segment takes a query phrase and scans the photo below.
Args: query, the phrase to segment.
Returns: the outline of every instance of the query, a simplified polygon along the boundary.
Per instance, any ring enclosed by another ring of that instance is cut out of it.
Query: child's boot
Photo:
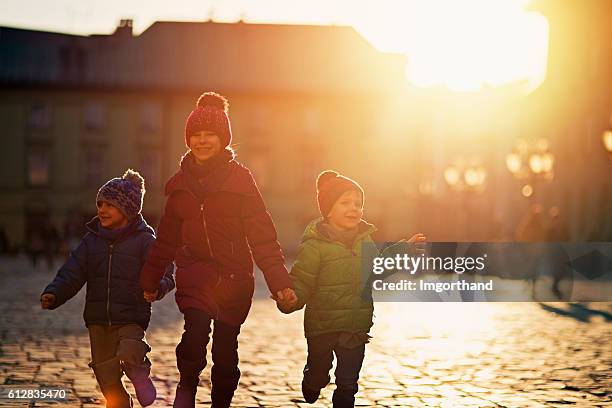
[[[199,376],[204,367],[204,363],[188,361],[177,356],[177,364],[180,374],[180,380],[177,386],[175,399],[173,405],[174,408],[195,408],[195,401],[197,390],[197,386],[199,382]]]
[[[142,364],[138,366],[124,362],[123,367],[125,373],[130,380],[131,380],[135,390],[138,401],[144,407],[152,405],[156,398],[156,389],[150,377],[151,363],[149,359],[146,356]]]
[[[224,373],[218,365],[214,365],[211,371],[212,388],[211,392],[212,408],[229,408],[235,391],[238,385],[240,376],[240,372],[237,367],[234,369],[230,369],[225,372]]]
[[[131,397],[125,389],[121,380],[122,372],[120,362],[120,360],[116,357],[109,360],[96,364],[90,363],[102,392],[106,400],[106,408],[130,408],[133,406]]]
[[[340,386],[337,383],[337,387],[333,394],[332,400],[334,408],[353,408],[355,403],[355,399],[356,389],[352,388],[347,388]]]
[[[312,389],[307,387],[303,381],[302,384],[302,392],[304,399],[307,403],[314,403],[319,398],[320,394],[320,389]]]

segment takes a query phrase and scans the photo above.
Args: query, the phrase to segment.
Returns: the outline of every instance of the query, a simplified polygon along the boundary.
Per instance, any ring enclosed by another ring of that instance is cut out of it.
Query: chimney
[[[113,34],[113,36],[121,38],[131,38],[133,35],[133,20],[131,19],[122,19]]]

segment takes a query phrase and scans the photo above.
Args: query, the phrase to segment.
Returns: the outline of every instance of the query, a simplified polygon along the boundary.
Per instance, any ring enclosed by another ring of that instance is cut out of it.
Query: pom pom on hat
[[[213,92],[205,92],[199,97],[195,107],[201,107],[210,106],[215,107],[222,110],[227,114],[229,110],[229,103],[227,99],[221,95],[217,93]]]
[[[145,181],[144,179],[138,172],[131,169],[129,169],[123,174],[122,178],[125,180],[129,181],[139,188],[142,192],[143,194],[146,192],[145,187]]]
[[[322,172],[321,172],[317,178],[316,187],[317,185],[317,190],[320,190],[322,185],[334,179],[340,175],[336,172],[332,170],[327,170]]]

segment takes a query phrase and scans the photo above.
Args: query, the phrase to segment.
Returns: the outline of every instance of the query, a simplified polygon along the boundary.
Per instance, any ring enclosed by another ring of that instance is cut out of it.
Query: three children
[[[184,332],[175,350],[180,377],[173,406],[194,408],[199,375],[206,365],[206,348],[212,332],[212,403],[214,407],[229,407],[240,378],[238,363],[238,335],[250,309],[254,289],[253,258],[263,272],[267,284],[281,311],[288,314],[305,306],[304,325],[308,354],[302,385],[303,399],[312,404],[330,380],[329,374],[335,353],[337,361],[333,407],[353,407],[358,379],[373,322],[373,302],[362,296],[362,243],[371,243],[375,227],[363,220],[364,191],[358,183],[333,171],[322,172],[317,179],[317,199],[321,216],[306,227],[291,274],[287,272],[274,225],[250,171],[236,160],[230,145],[232,137],[227,100],[219,94],[207,92],[200,96],[185,125],[185,143],[190,150],[182,157],[179,170],[167,183],[165,189],[167,199],[156,237],[141,215],[144,181],[137,173],[130,170],[101,187],[97,195],[98,216],[87,224],[88,232],[40,298],[43,309],[55,309],[74,296],[87,282],[87,295],[84,317],[90,336],[92,359],[91,366],[110,408],[132,407],[132,400],[121,382],[122,372],[132,379],[140,405],[153,404],[157,393],[149,376],[151,364],[145,353],[151,350],[144,338],[151,311],[149,302],[159,299],[174,287],[172,268],[176,260],[176,302],[185,319]],[[424,234],[416,234],[408,242],[424,242]]]

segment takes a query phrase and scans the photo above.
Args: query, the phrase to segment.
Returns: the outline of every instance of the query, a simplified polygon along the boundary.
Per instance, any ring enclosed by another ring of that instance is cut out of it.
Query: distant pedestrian
[[[547,235],[542,214],[542,206],[539,204],[532,204],[526,214],[524,215],[516,229],[515,238],[517,242],[545,242],[547,239]]]

